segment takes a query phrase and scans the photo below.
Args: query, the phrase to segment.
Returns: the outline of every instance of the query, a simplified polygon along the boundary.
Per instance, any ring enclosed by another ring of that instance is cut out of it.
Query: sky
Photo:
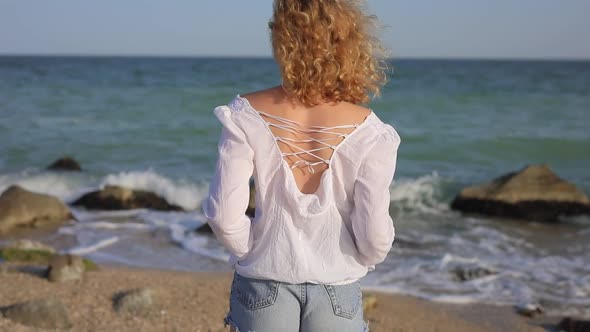
[[[267,0],[68,0],[0,0],[0,54],[195,56],[271,56],[267,24],[272,14],[272,1]],[[445,58],[509,58],[554,59],[590,59],[590,20],[586,18],[590,10],[590,0],[368,0],[368,12],[376,14],[383,27],[378,35],[394,57]]]

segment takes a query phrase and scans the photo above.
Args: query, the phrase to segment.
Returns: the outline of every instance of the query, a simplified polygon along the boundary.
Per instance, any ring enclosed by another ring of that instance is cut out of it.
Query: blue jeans
[[[232,326],[239,332],[368,332],[368,323],[363,320],[362,295],[359,281],[343,285],[333,285],[306,283],[293,284],[267,279],[257,279],[243,276],[234,271],[230,295],[230,309],[223,321],[225,327]]]

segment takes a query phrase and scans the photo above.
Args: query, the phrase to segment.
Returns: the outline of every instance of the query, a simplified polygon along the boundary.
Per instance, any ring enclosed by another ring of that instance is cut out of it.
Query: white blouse
[[[375,265],[382,262],[392,247],[395,233],[392,219],[389,214],[390,195],[389,188],[394,175],[400,137],[392,126],[382,122],[373,111],[336,145],[330,159],[324,160],[329,167],[322,173],[318,190],[312,194],[302,193],[298,187],[291,169],[277,143],[282,138],[274,136],[262,112],[253,108],[246,99],[238,95],[227,105],[215,107],[214,113],[222,124],[215,175],[211,181],[208,195],[203,204],[204,213],[216,237],[230,253],[229,262],[239,274],[252,278],[271,279],[295,284],[305,282],[337,285],[353,282],[375,269]],[[252,175],[256,184],[255,217],[251,219],[245,214],[249,201],[249,180]]]

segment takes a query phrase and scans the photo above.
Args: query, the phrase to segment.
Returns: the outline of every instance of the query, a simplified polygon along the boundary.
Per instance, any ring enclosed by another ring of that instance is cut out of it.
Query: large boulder
[[[116,312],[120,314],[128,314],[142,316],[147,316],[156,311],[157,302],[158,304],[156,293],[152,288],[136,288],[116,293],[113,297],[113,306]]]
[[[5,247],[0,247],[0,259],[7,262],[24,263],[38,265],[50,265],[55,255],[60,256],[60,254],[55,253],[55,249],[29,248],[25,248],[23,249],[9,246]],[[82,261],[86,272],[87,271],[95,271],[99,269],[97,264],[89,259],[83,257]]]
[[[79,280],[83,279],[86,268],[82,256],[66,254],[64,255],[54,255],[50,260],[47,272],[47,277],[50,282],[61,282],[73,280]]]
[[[590,332],[590,320],[585,320],[567,317],[567,318],[562,319],[562,321],[558,324],[558,328],[560,331],[571,332]]]
[[[84,195],[72,203],[72,205],[83,206],[89,209],[112,210],[119,210],[143,208],[168,211],[175,211],[184,210],[179,206],[170,204],[164,199],[151,192],[142,190],[135,190],[118,186],[107,185],[101,190],[88,193]]]
[[[13,184],[0,195],[0,234],[7,233],[17,228],[30,227],[40,227],[51,224],[60,224],[70,219],[74,219],[67,206],[57,198],[43,194],[30,192],[19,186]]]
[[[587,196],[574,185],[560,178],[546,165],[535,165],[526,167],[519,171],[504,175],[487,183],[465,188],[458,194],[451,204],[452,209],[464,212],[503,217],[541,221],[557,221],[559,216],[582,215],[590,215],[590,201]]]
[[[56,160],[46,168],[49,170],[68,171],[81,171],[81,168],[79,163],[74,159],[66,156]]]
[[[0,247],[0,259],[9,262],[29,263],[34,264],[47,264],[51,259],[55,253],[49,251],[37,249],[23,249],[8,247]]]
[[[55,297],[41,298],[14,304],[4,308],[0,308],[3,313],[3,317],[24,325],[46,329],[69,329],[73,326],[68,316],[68,310],[61,300]]]
[[[464,282],[485,277],[496,274],[496,272],[490,269],[484,267],[476,266],[458,266],[451,271],[457,281]]]
[[[212,229],[208,223],[205,223],[196,229],[196,233],[201,234],[212,235],[213,233]]]
[[[41,242],[28,239],[20,239],[13,241],[6,246],[14,249],[24,250],[22,251],[30,250],[28,251],[34,250],[43,251],[52,254],[56,253],[56,250],[52,247],[45,244]]]

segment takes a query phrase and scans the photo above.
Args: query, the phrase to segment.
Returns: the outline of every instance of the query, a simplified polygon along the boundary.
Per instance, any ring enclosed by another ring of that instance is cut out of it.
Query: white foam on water
[[[118,210],[88,210],[84,208],[72,207],[71,206],[70,210],[77,220],[91,220],[108,219],[112,219],[133,218],[148,210],[146,209],[140,209]]]
[[[63,253],[66,253],[78,255],[86,255],[113,244],[119,241],[119,237],[113,235],[113,237],[101,240],[91,245],[79,246],[65,250]]]
[[[28,168],[18,173],[6,174],[0,175],[0,193],[7,189],[10,185],[18,185],[29,191],[44,194],[51,195],[59,198],[63,201],[67,201],[74,197],[80,189],[84,187],[89,180],[88,175],[77,172],[54,172],[32,168]]]
[[[136,216],[145,223],[157,227],[162,227],[166,228],[175,224],[183,225],[187,229],[195,229],[203,223],[204,219],[202,212],[200,210],[190,211],[166,211],[146,210]]]
[[[18,185],[29,191],[55,196],[65,202],[70,202],[89,192],[103,188],[107,185],[118,185],[133,189],[150,191],[165,199],[171,204],[175,204],[186,210],[195,210],[201,207],[201,203],[208,191],[208,184],[196,184],[186,180],[173,180],[159,174],[153,170],[119,172],[115,174],[110,174],[101,179],[94,175],[84,172],[57,172],[33,168],[29,168],[17,173],[5,174],[0,175],[0,193],[12,185]]]
[[[586,254],[590,248],[590,243],[579,244],[580,248],[573,253],[567,253],[562,251],[554,252],[549,248],[541,250],[521,236],[518,232],[510,233],[492,222],[482,223],[465,223],[466,218],[455,221],[456,230],[446,237],[446,242],[441,242],[438,234],[425,241],[420,241],[416,230],[407,230],[404,240],[414,243],[410,248],[401,248],[392,251],[379,271],[379,277],[371,277],[372,285],[394,292],[423,297],[431,300],[458,303],[481,302],[500,305],[539,305],[549,312],[561,314],[567,311],[588,317],[590,313],[590,256]],[[474,280],[460,281],[454,274],[455,269],[471,271],[475,271]],[[483,271],[481,275],[477,276],[477,271]]]
[[[201,207],[201,203],[208,191],[208,184],[198,184],[185,180],[173,180],[159,174],[153,170],[119,172],[115,174],[110,174],[101,179],[94,175],[83,172],[57,172],[30,168],[20,172],[0,175],[0,193],[12,185],[18,185],[29,191],[51,195],[59,198],[65,202],[70,202],[88,192],[100,189],[107,185],[118,185],[133,189],[150,191],[165,199],[171,204],[175,204],[186,210],[195,210]]]
[[[448,210],[448,205],[444,201],[444,194],[442,190],[445,180],[439,176],[435,171],[432,174],[413,179],[405,179],[395,180],[390,188],[390,194],[393,207],[399,216],[400,215],[426,213],[437,214]]]
[[[121,230],[127,229],[138,230],[150,230],[154,227],[143,223],[131,222],[120,222],[98,221],[91,221],[89,222],[77,223],[73,230],[74,234],[78,230],[86,228],[89,229],[94,229],[98,230],[98,229]]]
[[[209,188],[205,185],[200,186],[186,181],[174,181],[159,174],[151,169],[143,171],[130,171],[107,175],[98,186],[102,189],[107,185],[117,185],[133,189],[150,191],[166,199],[169,203],[178,205],[187,210],[193,210],[199,207]]]
[[[218,261],[227,262],[229,258],[229,254],[214,238],[204,235],[196,234],[193,232],[187,230],[187,228],[179,224],[170,224],[169,227],[172,240],[181,245],[185,249],[189,251]]]

